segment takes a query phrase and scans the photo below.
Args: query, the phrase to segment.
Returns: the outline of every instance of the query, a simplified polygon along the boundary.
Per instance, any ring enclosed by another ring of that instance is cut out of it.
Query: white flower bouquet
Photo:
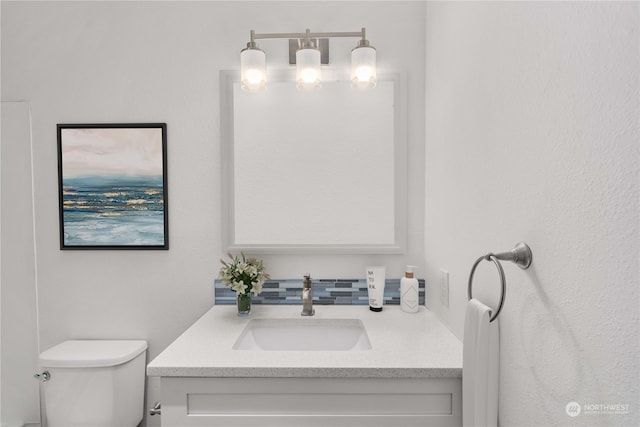
[[[270,277],[265,272],[263,261],[253,258],[246,258],[242,252],[240,257],[227,253],[231,261],[227,262],[221,259],[222,266],[220,270],[218,278],[227,286],[234,290],[238,296],[249,294],[250,291],[257,296],[262,290],[263,283]]]

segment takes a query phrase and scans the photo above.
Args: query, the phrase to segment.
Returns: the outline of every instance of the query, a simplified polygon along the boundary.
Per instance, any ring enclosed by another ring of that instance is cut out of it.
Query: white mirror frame
[[[406,108],[407,102],[406,75],[401,72],[378,72],[378,81],[390,81],[394,82],[394,179],[394,242],[390,244],[307,244],[240,244],[235,240],[234,193],[234,85],[241,81],[239,71],[222,70],[220,74],[220,107],[222,195],[222,243],[224,251],[241,251],[258,254],[397,254],[406,252],[407,234],[407,120]],[[269,81],[289,81],[295,86],[295,71],[287,70],[277,70],[269,72]],[[341,81],[333,73],[323,71],[323,81]]]

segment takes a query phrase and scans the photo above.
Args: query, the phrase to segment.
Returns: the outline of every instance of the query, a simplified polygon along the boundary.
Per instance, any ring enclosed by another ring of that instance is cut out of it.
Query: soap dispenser
[[[404,277],[401,278],[400,283],[400,304],[403,311],[410,313],[416,313],[419,309],[419,287],[418,280],[414,276],[413,270],[417,266],[407,265],[406,268]]]

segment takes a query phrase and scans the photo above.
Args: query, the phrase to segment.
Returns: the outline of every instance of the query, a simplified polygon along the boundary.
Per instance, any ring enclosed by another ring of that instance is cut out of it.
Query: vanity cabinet
[[[387,306],[382,313],[371,312],[367,307],[337,306],[316,307],[315,317],[301,320],[300,305],[261,305],[255,307],[251,320],[238,317],[236,306],[214,306],[148,364],[147,375],[160,378],[159,396],[150,396],[150,401],[162,401],[161,423],[162,427],[252,427],[286,427],[291,426],[314,427],[395,427],[462,426],[462,344],[425,306],[414,314],[405,313],[397,306]],[[358,321],[369,338],[370,348],[345,350],[278,350],[242,349],[235,345],[250,322],[275,321],[282,322],[320,321],[346,326]]]
[[[313,427],[379,427],[400,426],[405,427],[462,426],[461,378],[251,378],[241,377],[213,378],[161,377],[162,408],[162,427],[218,426],[231,427],[243,426],[278,427],[298,426]]]

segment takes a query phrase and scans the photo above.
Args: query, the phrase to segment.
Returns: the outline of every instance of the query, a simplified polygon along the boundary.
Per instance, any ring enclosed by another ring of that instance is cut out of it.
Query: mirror
[[[277,76],[270,76],[267,89],[259,94],[241,91],[238,72],[222,72],[221,97],[223,172],[223,228],[225,249],[250,251],[256,253],[398,253],[404,252],[406,238],[406,155],[404,79],[398,74],[380,74],[376,88],[366,91],[352,89],[348,80],[331,79],[323,81],[321,89],[310,92],[298,91],[291,73],[283,71]]]

